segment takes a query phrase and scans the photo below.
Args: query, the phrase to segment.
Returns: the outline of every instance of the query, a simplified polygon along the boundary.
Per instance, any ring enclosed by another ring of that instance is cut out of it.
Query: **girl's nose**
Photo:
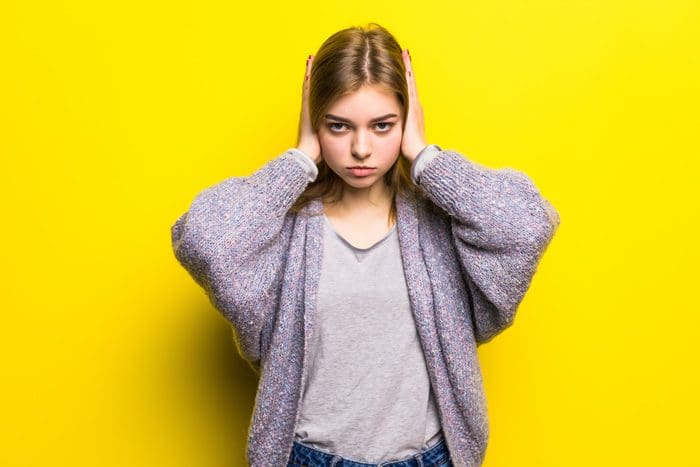
[[[371,146],[369,137],[362,131],[358,131],[354,139],[351,151],[354,156],[363,159],[367,157],[371,154]]]

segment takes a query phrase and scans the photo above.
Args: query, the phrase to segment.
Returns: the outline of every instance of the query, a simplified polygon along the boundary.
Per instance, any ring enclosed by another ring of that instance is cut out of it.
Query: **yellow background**
[[[560,212],[562,222],[512,326],[480,351],[492,427],[485,466],[699,466],[698,290],[699,46],[700,7],[696,1],[638,1],[320,2],[236,5],[232,2],[45,2],[9,0],[0,5],[0,148],[2,159],[2,372],[2,422],[0,466],[243,466],[247,427],[255,398],[255,377],[237,356],[228,325],[172,255],[169,228],[200,190],[229,176],[248,174],[295,143],[305,60],[333,31],[374,20],[388,28],[412,55],[429,140],[494,168],[508,166],[525,171]]]

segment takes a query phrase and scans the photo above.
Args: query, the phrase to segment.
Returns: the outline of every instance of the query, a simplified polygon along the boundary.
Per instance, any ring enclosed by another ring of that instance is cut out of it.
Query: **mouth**
[[[356,166],[352,167],[348,167],[348,168],[352,175],[356,176],[357,177],[361,177],[369,175],[375,171],[376,169],[375,167],[361,166]]]

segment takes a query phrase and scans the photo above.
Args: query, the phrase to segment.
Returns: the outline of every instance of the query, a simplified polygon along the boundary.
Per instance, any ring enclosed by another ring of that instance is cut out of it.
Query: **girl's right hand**
[[[310,74],[314,56],[310,54],[307,60],[305,76],[302,89],[302,102],[298,132],[297,148],[313,159],[317,165],[322,159],[320,152],[320,145],[318,135],[313,131],[310,118],[309,109],[309,102]]]

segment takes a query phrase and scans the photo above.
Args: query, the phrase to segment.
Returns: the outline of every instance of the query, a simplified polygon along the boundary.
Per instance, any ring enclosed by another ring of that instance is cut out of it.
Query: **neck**
[[[355,215],[363,217],[381,217],[388,216],[392,204],[391,193],[382,180],[367,188],[355,188],[346,184],[344,185],[341,199],[337,202],[329,206],[333,212],[343,215]]]

